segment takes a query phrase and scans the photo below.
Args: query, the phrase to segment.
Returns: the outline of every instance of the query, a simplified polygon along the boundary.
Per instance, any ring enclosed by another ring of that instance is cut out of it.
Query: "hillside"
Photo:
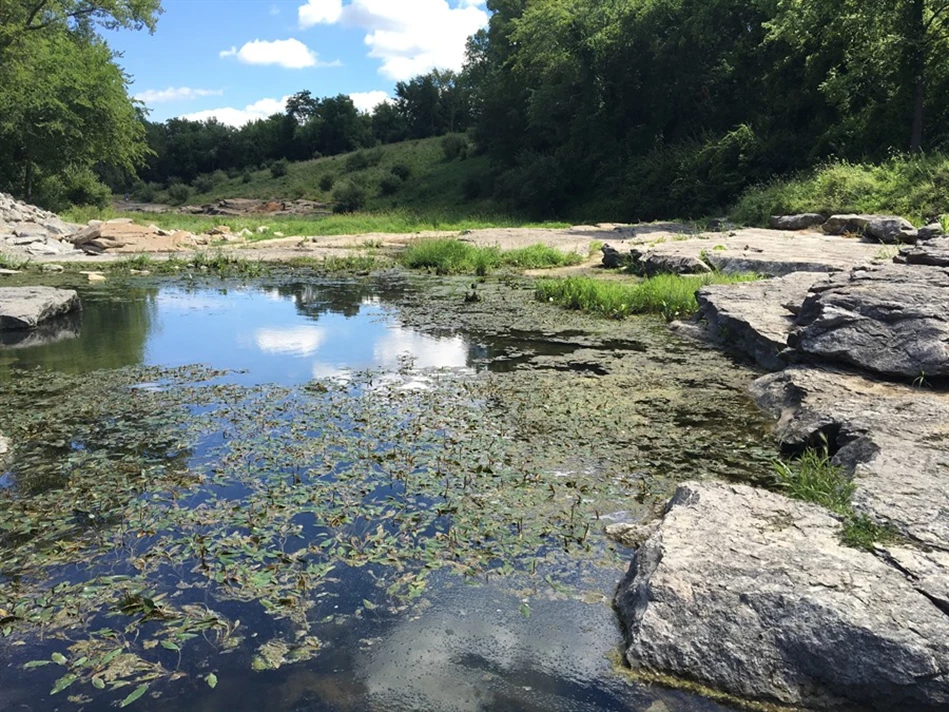
[[[362,204],[353,207],[372,212],[403,210],[419,214],[435,214],[455,216],[494,215],[500,211],[493,199],[488,157],[475,155],[462,133],[449,136],[401,142],[334,156],[299,162],[279,162],[274,166],[228,175],[222,171],[198,177],[191,186],[185,202],[192,204],[204,204],[221,198],[290,199],[306,199],[333,205],[351,183],[363,196]],[[156,202],[176,202],[173,188],[171,196],[168,190],[158,190],[148,196]],[[457,146],[458,156],[448,159],[442,144],[446,141]]]

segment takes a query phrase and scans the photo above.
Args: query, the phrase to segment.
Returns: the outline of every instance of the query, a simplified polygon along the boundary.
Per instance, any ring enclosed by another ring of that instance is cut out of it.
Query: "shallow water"
[[[291,275],[244,284],[209,280],[143,280],[83,290],[82,324],[58,330],[51,344],[0,347],[0,408],[17,448],[0,484],[0,644],[6,664],[0,671],[0,709],[108,709],[146,685],[131,710],[728,710],[694,695],[633,683],[613,668],[622,640],[609,599],[630,558],[599,533],[605,520],[643,516],[684,476],[751,476],[768,451],[763,424],[742,390],[751,373],[721,356],[678,341],[652,321],[612,324],[533,304],[520,285],[489,284],[482,304],[462,307],[462,284],[443,281],[426,287],[398,274],[376,279],[336,280]]]

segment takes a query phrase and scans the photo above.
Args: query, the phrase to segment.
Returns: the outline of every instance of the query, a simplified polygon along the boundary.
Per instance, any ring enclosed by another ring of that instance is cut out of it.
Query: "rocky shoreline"
[[[927,234],[927,241],[901,249],[892,262],[868,261],[860,250],[836,270],[827,258],[822,264],[780,247],[755,254],[758,264],[770,264],[774,280],[705,288],[697,294],[702,311],[694,324],[676,326],[685,334],[702,334],[717,345],[744,354],[770,372],[749,386],[757,405],[777,420],[776,435],[781,447],[791,453],[823,442],[854,483],[853,512],[889,534],[868,552],[841,544],[842,517],[817,505],[742,485],[688,482],[681,485],[657,521],[613,529],[614,536],[637,550],[614,601],[627,632],[625,659],[634,670],[670,675],[756,702],[829,710],[946,710],[948,703],[948,419],[947,396],[948,246],[946,237]],[[686,241],[660,246],[660,253],[679,258],[697,249]],[[894,241],[915,242],[905,224],[895,224]]]

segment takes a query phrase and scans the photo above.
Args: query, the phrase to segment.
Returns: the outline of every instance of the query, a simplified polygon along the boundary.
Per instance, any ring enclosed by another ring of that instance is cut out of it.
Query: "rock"
[[[893,567],[903,572],[914,587],[946,612],[950,609],[950,600],[948,600],[947,572],[950,567],[950,556],[947,551],[926,551],[894,545],[877,546],[875,553]]]
[[[787,346],[788,337],[795,325],[795,317],[786,305],[800,305],[806,297],[811,286],[825,276],[821,273],[796,272],[789,275],[772,279],[726,285],[714,285],[701,288],[696,295],[699,306],[699,316],[705,320],[710,335],[724,345],[737,350],[751,357],[761,366],[769,370],[779,370],[788,363]]]
[[[840,522],[820,507],[742,485],[691,482],[679,485],[656,532],[639,548],[614,600],[628,632],[625,656],[632,668],[682,677],[751,700],[820,709],[857,708],[876,711],[911,710],[926,712],[947,709],[947,616],[900,573],[871,554],[839,545]]]
[[[602,266],[606,268],[619,268],[624,266],[626,260],[622,254],[615,248],[605,243],[601,248],[602,256]]]
[[[147,276],[152,273],[148,270],[130,269],[129,271],[131,275],[136,276]]]
[[[852,373],[811,366],[792,366],[779,373],[762,376],[751,385],[750,390],[759,407],[777,419],[776,434],[785,448],[794,449],[817,443],[821,434],[827,439],[836,462],[852,473],[856,490],[853,497],[853,507],[880,524],[889,525],[906,537],[927,547],[946,550],[948,546],[950,513],[947,472],[948,406],[947,394],[900,384],[877,381]]]
[[[9,276],[22,273],[21,271],[12,269],[4,268],[0,268],[0,276]]]
[[[843,214],[831,216],[822,226],[822,230],[827,234],[834,235],[838,235],[846,233],[853,234],[863,234],[869,222],[878,216],[859,214]]]
[[[61,251],[53,240],[45,243],[39,242],[29,245],[26,251],[32,255],[57,255],[61,253]]]
[[[0,348],[12,349],[27,348],[46,345],[78,337],[80,333],[81,321],[78,311],[66,315],[58,316],[43,322],[31,329],[21,329],[0,331]]]
[[[283,237],[285,236],[284,233],[278,231],[273,233],[274,237]]]
[[[107,277],[102,274],[88,274],[87,278],[89,282],[102,282],[107,281]]]
[[[946,234],[939,223],[932,223],[918,229],[917,234],[918,241],[923,241],[932,239],[938,237],[946,237]]]
[[[797,318],[797,329],[790,334],[788,344],[800,352],[826,360],[847,363],[884,376],[911,379],[921,376],[945,378],[948,374],[948,309],[947,300],[948,274],[946,269],[937,267],[886,264],[869,268],[858,268],[834,275],[814,284]]]
[[[221,225],[219,226],[213,227],[207,230],[207,234],[212,235],[226,235],[231,233],[231,228],[226,225]]]
[[[0,330],[25,329],[35,328],[38,324],[54,317],[69,313],[80,308],[79,298],[75,291],[45,287],[0,287]]]
[[[28,242],[31,241],[45,240],[48,235],[47,231],[41,226],[31,223],[20,223],[14,226],[13,233],[15,237]],[[24,243],[14,243],[17,244],[26,244]]]
[[[950,266],[950,240],[946,237],[938,237],[919,242],[916,246],[905,247],[900,250],[898,258],[895,258],[895,262],[900,261],[911,264],[927,265],[945,267]]]
[[[673,255],[660,252],[648,252],[644,253],[637,249],[632,249],[631,253],[634,263],[638,269],[648,276],[653,276],[659,274],[702,274],[711,272],[709,265],[700,257],[689,255]]]
[[[46,263],[41,266],[41,270],[44,272],[55,273],[60,273],[64,271],[64,267],[62,265],[51,263]]]
[[[656,522],[648,523],[616,523],[608,524],[604,529],[604,533],[609,539],[629,548],[637,548],[653,534],[656,529]]]
[[[802,214],[775,216],[771,216],[769,224],[772,229],[794,231],[803,230],[808,228],[822,225],[825,221],[825,216],[815,213],[806,213]]]
[[[250,230],[247,228],[245,228],[240,231],[239,235],[243,237],[248,237],[253,235],[254,233]]]
[[[264,234],[268,232],[269,231],[269,227],[265,226],[260,226],[256,228],[257,235],[258,234]]]
[[[76,226],[70,224],[56,217],[42,221],[42,226],[50,235],[58,237],[69,235],[75,232]]]
[[[134,223],[133,219],[129,218],[116,218],[105,221],[105,224],[110,225],[129,225]]]
[[[100,237],[102,233],[102,229],[101,224],[91,225],[78,231],[67,237],[67,241],[78,247],[88,243]]]
[[[865,236],[886,244],[894,244],[898,243],[915,244],[919,234],[912,224],[903,218],[895,216],[887,216],[885,217],[876,217],[869,221],[865,228]]]
[[[10,440],[1,433],[0,434],[0,458],[6,455],[10,450]]]

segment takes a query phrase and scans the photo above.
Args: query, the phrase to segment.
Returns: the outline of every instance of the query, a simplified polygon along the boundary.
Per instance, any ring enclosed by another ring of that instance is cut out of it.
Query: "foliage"
[[[381,195],[386,196],[390,196],[398,192],[402,184],[402,180],[398,176],[391,174],[383,176],[379,184],[379,190]]]
[[[333,188],[335,180],[333,175],[327,174],[320,177],[319,183],[319,187],[321,191],[328,192]]]
[[[403,181],[407,181],[412,174],[412,168],[408,163],[402,162],[395,162],[390,169],[391,174]]]
[[[539,280],[534,288],[537,300],[556,303],[567,308],[600,314],[610,318],[621,319],[634,314],[662,314],[667,321],[687,316],[696,312],[699,306],[694,295],[699,288],[712,284],[726,284],[756,280],[756,275],[738,274],[709,273],[701,275],[659,275],[636,281],[624,281],[579,277]]]
[[[410,244],[399,257],[400,263],[409,268],[431,270],[438,274],[462,274],[466,273],[482,275],[502,267],[513,267],[521,269],[541,269],[576,264],[583,258],[573,253],[565,253],[541,244],[532,245],[526,248],[505,251],[494,247],[480,247],[454,239],[419,239]]]
[[[798,459],[790,461],[774,461],[773,466],[774,485],[784,493],[793,498],[816,503],[835,512],[842,514],[849,511],[851,499],[855,489],[855,484],[847,475],[842,467],[832,462],[826,443],[820,448],[807,448]]]
[[[186,203],[191,195],[191,191],[189,187],[181,183],[177,183],[170,186],[167,191],[167,195],[169,200],[172,204],[179,205]]]
[[[442,138],[441,142],[441,146],[446,160],[452,161],[460,157],[465,158],[468,147],[468,142],[464,135],[458,134],[449,134]]]
[[[791,179],[779,179],[751,188],[744,192],[730,214],[735,221],[750,225],[766,225],[770,215],[806,212],[819,212],[823,214],[845,213],[898,214],[920,224],[946,214],[949,166],[946,152],[927,154],[898,154],[879,164],[852,164],[845,161],[834,161]]]
[[[334,189],[333,194],[333,212],[338,213],[351,213],[359,210],[365,205],[366,199],[366,192],[362,187],[353,181],[348,181]]]
[[[288,161],[285,159],[279,159],[270,164],[270,172],[272,177],[277,178],[287,175],[288,169]]]

